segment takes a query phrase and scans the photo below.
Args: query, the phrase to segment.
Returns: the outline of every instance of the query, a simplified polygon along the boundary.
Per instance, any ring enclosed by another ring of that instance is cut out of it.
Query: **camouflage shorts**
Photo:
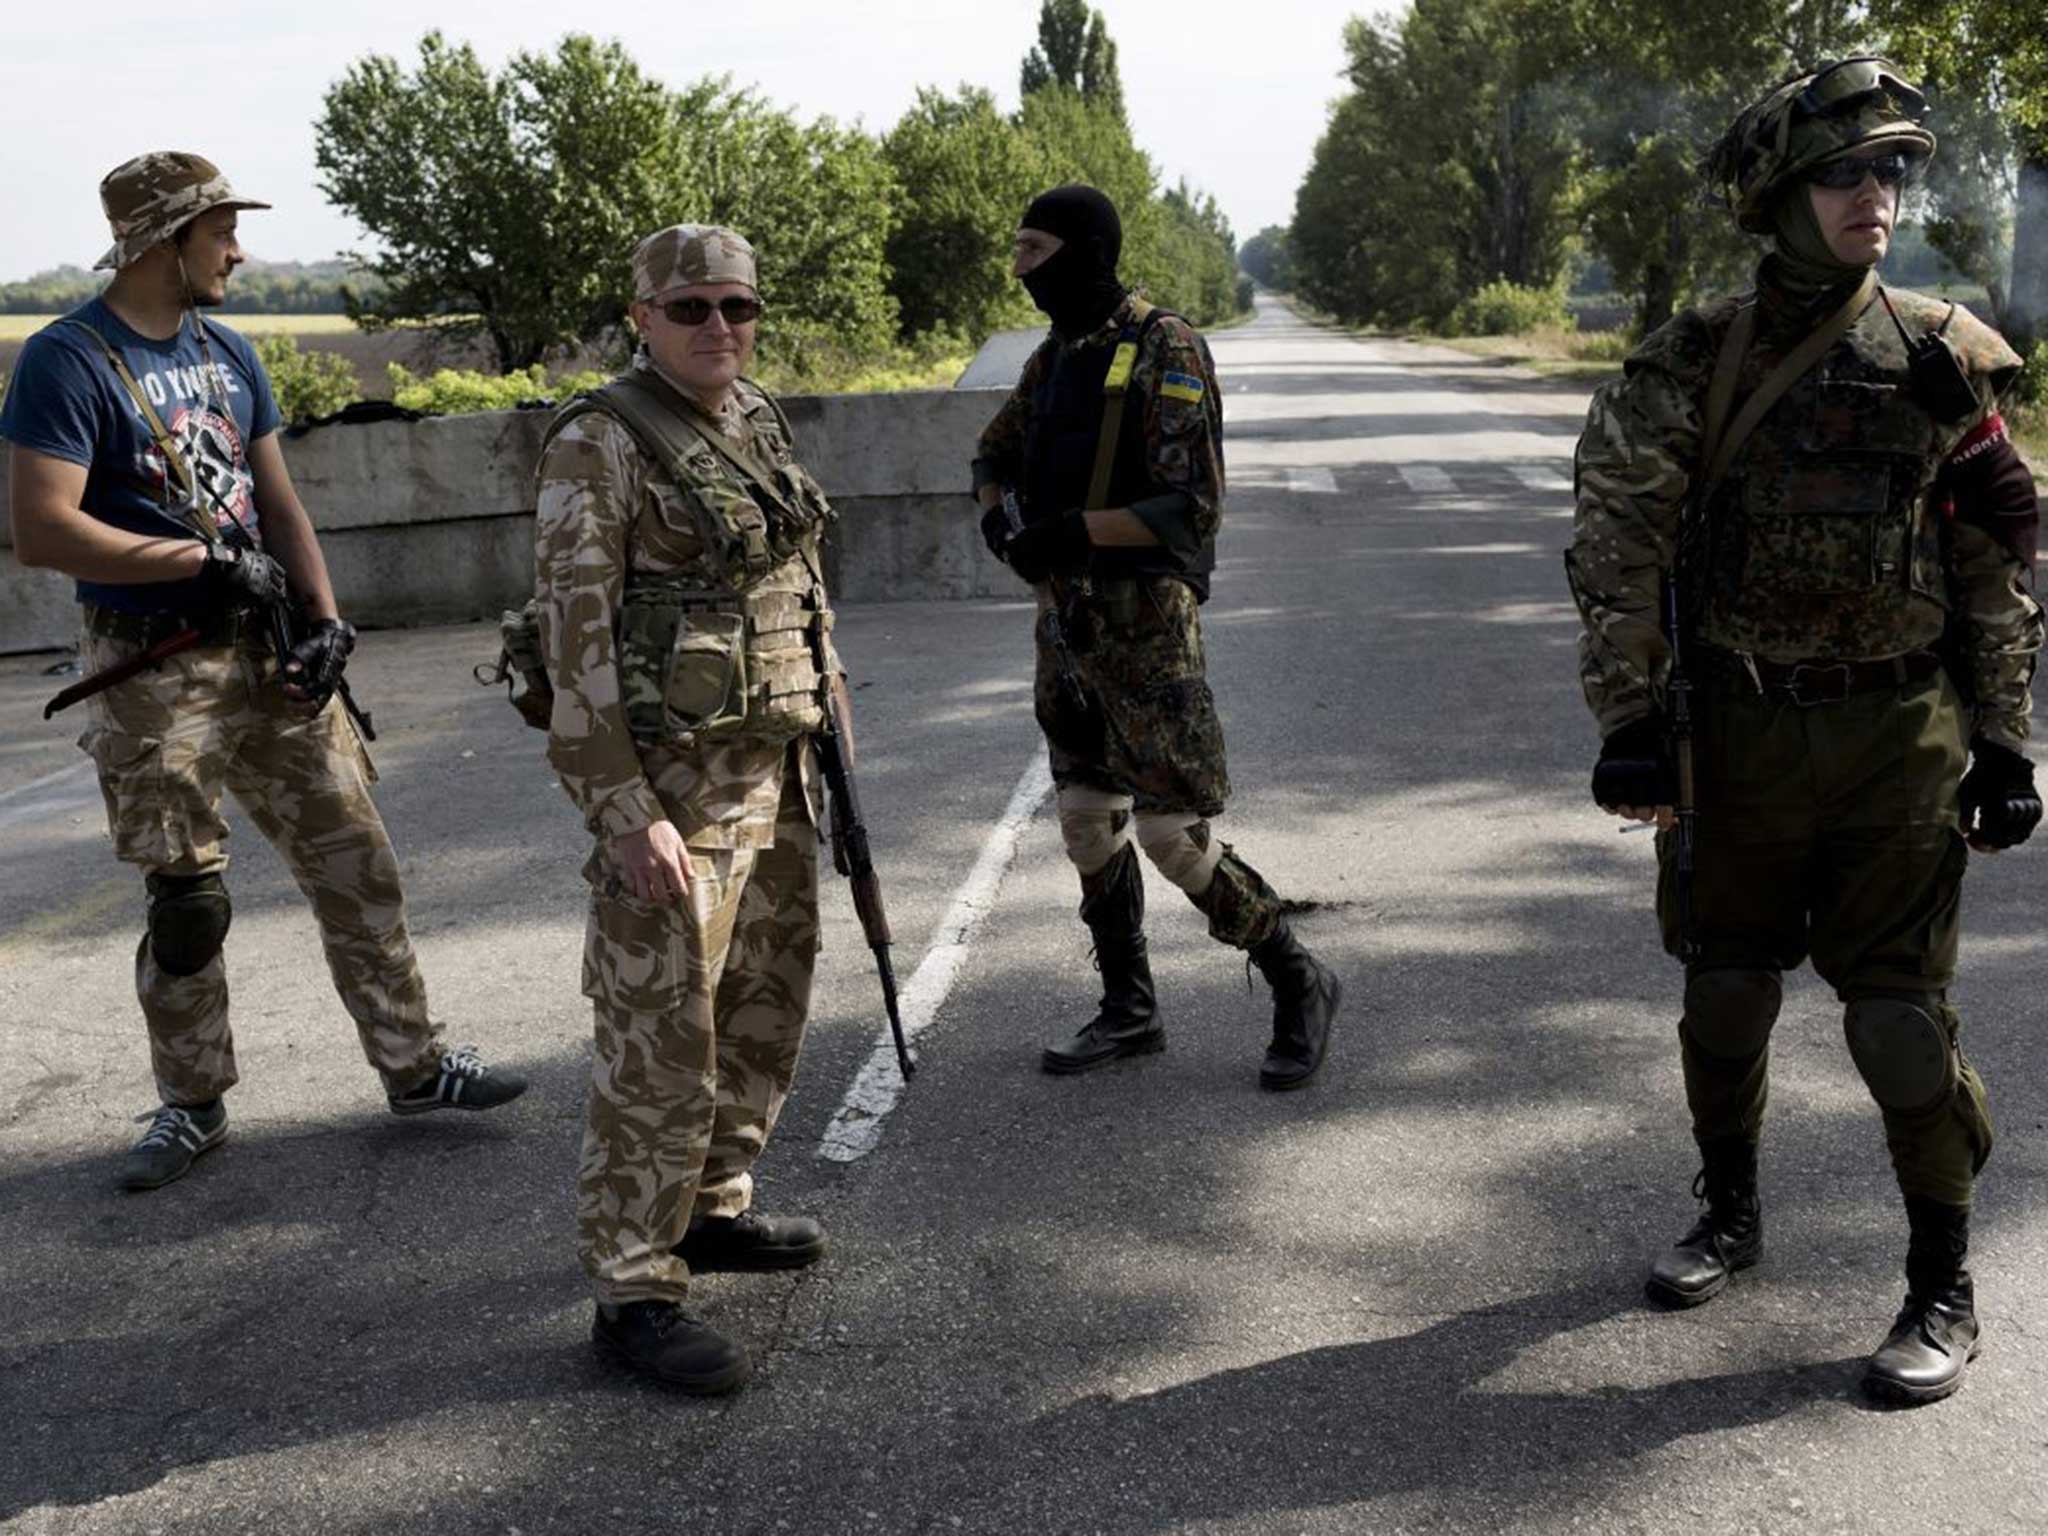
[[[1054,781],[1131,795],[1139,812],[1184,812],[1208,817],[1220,813],[1230,792],[1222,731],[1204,669],[1204,653],[1196,597],[1184,583],[1171,579],[1097,581],[1091,594],[1073,597],[1061,607],[1066,639],[1090,707],[1082,712],[1063,701],[1059,663],[1041,624],[1038,640],[1034,701],[1037,718],[1048,739]]]

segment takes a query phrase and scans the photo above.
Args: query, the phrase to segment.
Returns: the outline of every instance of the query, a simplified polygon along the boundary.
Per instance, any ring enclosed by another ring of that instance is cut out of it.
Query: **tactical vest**
[[[1781,660],[1885,657],[1934,646],[1943,633],[1949,602],[1944,572],[1941,521],[1929,493],[1945,456],[1960,438],[1960,428],[1941,426],[1909,392],[1905,347],[1881,305],[1875,305],[1766,413],[1740,451],[1709,509],[1711,568],[1700,636],[1713,645]],[[1755,357],[1744,377],[1769,369],[1775,358]]]
[[[1022,488],[1026,521],[1035,521],[1089,506],[1090,483],[1104,427],[1105,388],[1115,356],[1122,345],[1141,346],[1146,330],[1171,312],[1155,309],[1125,324],[1115,343],[1082,347],[1053,346],[1050,364],[1037,380],[1023,453]],[[1192,562],[1179,563],[1156,548],[1096,548],[1090,558],[1090,574],[1110,579],[1173,576],[1187,581],[1204,600],[1215,563],[1214,540],[1210,538]],[[1108,491],[1099,506],[1117,508],[1162,492],[1153,478],[1143,426],[1134,410],[1120,417]]]
[[[821,728],[825,719],[832,619],[819,566],[818,542],[834,514],[817,484],[793,461],[787,418],[764,392],[780,433],[748,451],[736,448],[709,423],[699,426],[686,403],[658,377],[635,372],[580,396],[561,411],[549,427],[548,440],[576,418],[596,410],[621,423],[685,496],[703,548],[702,558],[684,570],[650,575],[628,568],[615,634],[622,703],[630,733],[641,744],[685,745],[727,738],[779,743]],[[509,631],[505,650],[519,655]],[[538,656],[537,642],[519,649]],[[529,721],[540,710],[521,707]]]

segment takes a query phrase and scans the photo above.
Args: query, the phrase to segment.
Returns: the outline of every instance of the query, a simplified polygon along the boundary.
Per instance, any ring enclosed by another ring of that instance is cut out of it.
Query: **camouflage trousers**
[[[1061,664],[1043,619],[1038,627],[1034,703],[1036,716],[1047,739],[1054,782],[1130,796],[1137,812],[1219,814],[1230,793],[1222,730],[1205,672],[1203,641],[1195,595],[1184,583],[1170,578],[1096,580],[1085,594],[1069,593],[1057,611],[1085,700],[1077,700],[1061,676]]]
[[[1061,661],[1044,620],[1039,625],[1034,696],[1036,714],[1047,738],[1063,840],[1085,886],[1125,844],[1135,842],[1159,871],[1207,917],[1213,938],[1247,950],[1271,934],[1282,913],[1280,899],[1257,871],[1213,835],[1207,819],[1221,812],[1230,791],[1222,730],[1208,683],[1197,600],[1186,584],[1169,578],[1095,581],[1085,595],[1070,594],[1058,611],[1083,697],[1061,675]]]
[[[276,682],[275,660],[249,635],[238,644],[201,645],[94,697],[81,746],[95,759],[115,854],[149,874],[185,876],[222,873],[229,864],[222,792],[228,790],[283,859],[313,909],[336,991],[356,1024],[366,1057],[392,1093],[409,1088],[437,1068],[442,1049],[410,941],[397,861],[370,793],[375,773],[338,701],[310,719],[292,709]],[[136,986],[149,1034],[154,1074],[164,1103],[193,1105],[214,1099],[238,1080],[229,1017],[229,995],[224,955],[190,976],[169,975],[156,966],[146,934],[136,952]],[[81,665],[90,673],[126,660],[143,648],[114,616],[90,604],[85,610]]]
[[[689,1283],[686,1264],[672,1252],[693,1215],[732,1216],[752,1202],[752,1171],[790,1091],[804,1037],[818,940],[818,842],[797,771],[787,768],[772,846],[691,848],[692,878],[681,902],[654,905],[628,895],[595,856],[582,988],[594,1005],[595,1051],[578,1198],[579,1253],[600,1301],[681,1300]]]
[[[1894,1171],[1903,1192],[1964,1206],[1992,1144],[1993,1128],[1985,1086],[1960,1049],[1961,1017],[1945,997],[1958,960],[1960,893],[1969,850],[1957,830],[1957,788],[1964,764],[1966,716],[1945,674],[1808,708],[1759,693],[1739,673],[1721,672],[1704,692],[1695,741],[1698,813],[1693,906],[1699,956],[1688,977],[1723,969],[1772,977],[1807,960],[1844,1002],[1897,997],[1924,1009],[1946,1036],[1952,1092],[1921,1110],[1880,1107]],[[1728,1050],[1704,1021],[1687,1020],[1679,1030],[1687,1096],[1697,1140],[1759,1136],[1766,1109],[1770,1016],[1735,1032],[1743,1048]],[[1659,833],[1658,910],[1667,949],[1676,955],[1679,942],[1673,838]]]

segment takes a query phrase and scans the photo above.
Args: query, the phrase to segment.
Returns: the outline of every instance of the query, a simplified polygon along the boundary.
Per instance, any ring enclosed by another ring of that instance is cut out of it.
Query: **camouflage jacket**
[[[2030,682],[2043,631],[2028,558],[1945,490],[1945,475],[1997,423],[1996,404],[2020,363],[1998,334],[1958,308],[1946,331],[1978,395],[1978,410],[1954,422],[1938,422],[1908,395],[1905,346],[1883,303],[1873,303],[1834,347],[1767,412],[1737,454],[1701,523],[1686,527],[1686,582],[1696,638],[1713,647],[1780,660],[1874,658],[1948,646],[1976,701],[1976,731],[2015,750],[2027,739]],[[1669,653],[1660,626],[1660,582],[1679,550],[1681,521],[1699,464],[1705,400],[1721,343],[1741,301],[1730,297],[1684,313],[1644,340],[1626,362],[1624,376],[1596,391],[1576,454],[1576,526],[1566,565],[1585,627],[1580,646],[1581,684],[1604,735],[1657,707]],[[1759,286],[1756,332],[1742,368],[1731,412],[1826,314],[1803,309],[1767,282]],[[1907,333],[1919,337],[1949,318],[1944,301],[1887,289]]]
[[[692,847],[765,847],[773,844],[788,743],[740,738],[686,744],[637,742],[628,727],[619,669],[619,619],[628,578],[679,576],[716,584],[688,492],[648,456],[629,428],[599,410],[572,419],[552,437],[539,465],[535,549],[543,650],[555,693],[547,753],[564,789],[602,842],[668,819]],[[729,437],[796,473],[787,440],[766,396],[742,381],[723,423]],[[703,469],[718,494],[746,494],[741,478],[708,452]],[[798,558],[768,580],[807,589],[814,578]],[[816,816],[817,786],[809,781],[809,752],[794,754],[807,780],[806,802]]]
[[[1212,542],[1220,525],[1225,484],[1220,393],[1206,344],[1192,326],[1177,316],[1166,316],[1146,327],[1129,384],[1125,434],[1137,428],[1151,493],[1130,501],[1130,510],[1148,526],[1165,549],[1188,551]],[[1089,335],[1068,342],[1051,331],[1027,361],[1012,393],[979,437],[975,465],[975,487],[993,480],[1016,486],[1024,480],[1026,443],[1031,434],[1035,396],[1058,354],[1114,347],[1122,330],[1133,321],[1134,294]]]

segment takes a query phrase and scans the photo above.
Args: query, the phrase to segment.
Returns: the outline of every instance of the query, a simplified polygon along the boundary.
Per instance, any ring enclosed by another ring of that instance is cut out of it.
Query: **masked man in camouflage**
[[[1953,1392],[1979,1339],[1966,1256],[1971,1187],[1993,1144],[1984,1086],[1959,1047],[1960,1018],[1946,995],[1956,968],[1959,890],[1970,848],[1991,853],[2025,841],[2042,814],[2024,747],[2042,614],[2031,593],[2037,500],[1997,409],[2021,362],[1999,336],[1959,307],[1878,284],[1904,181],[1934,150],[1920,93],[1881,60],[1856,58],[1789,82],[1743,113],[1705,164],[1747,231],[1772,237],[1753,293],[1692,309],[1646,339],[1594,401],[1577,453],[1577,526],[1567,566],[1585,625],[1581,680],[1605,738],[1592,789],[1603,808],[1661,824],[1658,906],[1667,948],[1686,962],[1681,1055],[1706,1204],[1698,1223],[1653,1263],[1648,1290],[1668,1306],[1703,1303],[1762,1253],[1756,1158],[1781,973],[1808,958],[1843,1001],[1848,1050],[1879,1108],[1909,1222],[1906,1304],[1864,1374],[1874,1395],[1912,1403]],[[1671,648],[1660,622],[1660,581],[1674,575],[1696,764],[1695,876],[1681,881]]]
[[[792,433],[776,402],[741,375],[753,353],[760,310],[754,250],[730,229],[680,224],[647,237],[632,254],[633,320],[643,344],[630,372],[571,404],[554,422],[539,470],[536,564],[543,647],[554,690],[548,757],[597,841],[584,872],[592,888],[582,986],[595,1007],[595,1056],[579,1191],[579,1248],[598,1300],[592,1338],[601,1356],[706,1395],[736,1389],[751,1372],[745,1349],[682,1309],[691,1270],[792,1269],[818,1260],[826,1242],[816,1221],[755,1214],[751,1172],[791,1088],[807,1017],[818,938],[817,778],[810,735],[824,723],[824,688],[838,685],[818,543],[832,513],[817,485],[794,459]]]
[[[1082,880],[1081,916],[1092,936],[1104,990],[1096,1017],[1043,1050],[1045,1071],[1074,1074],[1165,1047],[1142,924],[1144,897],[1138,850],[1207,917],[1211,936],[1247,952],[1274,991],[1273,1032],[1258,1081],[1276,1091],[1303,1086],[1322,1064],[1342,985],[1294,938],[1274,889],[1209,828],[1229,794],[1222,731],[1205,671],[1198,607],[1208,596],[1224,490],[1220,394],[1206,342],[1182,318],[1149,305],[1117,280],[1121,224],[1110,200],[1089,186],[1064,186],[1040,195],[1025,212],[1016,236],[1014,271],[1052,325],[1009,398],[981,436],[972,474],[986,542],[1039,596],[1035,709],[1048,741],[1063,843]]]
[[[230,924],[223,790],[230,791],[284,859],[314,909],[334,982],[396,1113],[491,1108],[518,1096],[525,1082],[441,1041],[409,940],[397,863],[368,789],[375,774],[335,694],[356,633],[339,615],[321,550],[278,447],[279,415],[263,368],[243,337],[199,313],[222,302],[240,252],[237,211],[270,206],[238,195],[214,165],[195,154],[147,153],[109,173],[100,191],[116,242],[96,265],[116,271],[106,291],[29,339],[0,416],[0,435],[11,441],[10,492],[16,557],[77,577],[85,671],[107,670],[188,629],[199,643],[91,697],[92,722],[79,743],[96,761],[116,856],[144,871],[150,906],[135,971],[162,1106],[122,1167],[123,1186],[149,1190],[179,1177],[227,1135],[223,1092],[237,1081],[222,947]],[[289,596],[304,607],[306,631],[282,658],[271,647],[267,613]]]

